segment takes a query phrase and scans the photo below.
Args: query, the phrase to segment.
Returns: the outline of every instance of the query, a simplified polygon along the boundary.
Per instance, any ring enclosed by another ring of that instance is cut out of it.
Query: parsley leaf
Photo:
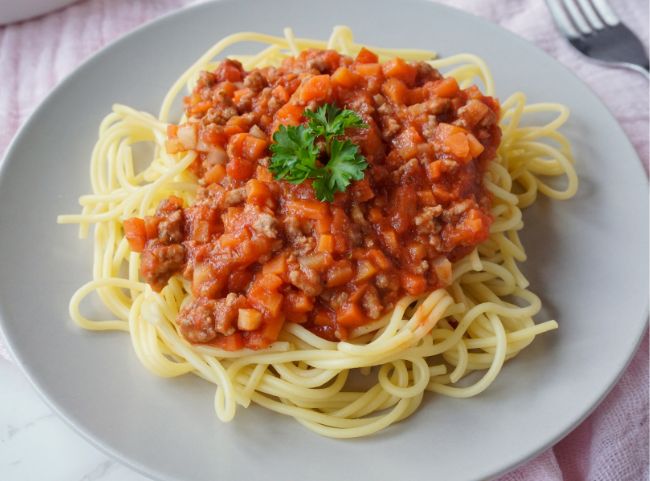
[[[368,165],[356,144],[349,140],[338,140],[348,128],[363,128],[368,127],[356,112],[347,109],[343,110],[331,104],[325,104],[316,111],[305,110],[304,114],[309,120],[308,125],[290,126],[281,125],[272,138],[274,143],[269,147],[273,154],[269,168],[276,179],[298,184],[309,178],[314,179],[313,186],[317,198],[322,201],[333,201],[335,192],[343,192],[353,180],[361,180]],[[320,167],[316,161],[324,154],[329,157],[324,165]],[[325,139],[318,146],[316,142],[319,138]]]
[[[367,126],[356,112],[348,109],[342,110],[331,104],[324,104],[315,112],[307,109],[304,114],[309,120],[309,127],[316,136],[323,136],[327,141],[333,137],[343,135],[347,128],[365,128]]]
[[[273,154],[268,168],[274,175],[276,179],[283,179],[292,183],[298,184],[310,177],[313,171],[317,169],[316,164],[316,159],[319,153],[318,148],[314,145],[315,135],[311,130],[302,125],[295,127],[281,125],[273,136],[274,143],[269,147]]]
[[[358,146],[348,140],[343,141],[333,140],[330,149],[330,161],[320,170],[318,178],[314,181],[313,186],[318,199],[324,201],[333,201],[335,191],[344,192],[352,180],[361,180],[364,176],[363,172],[368,165],[365,159],[358,151]]]

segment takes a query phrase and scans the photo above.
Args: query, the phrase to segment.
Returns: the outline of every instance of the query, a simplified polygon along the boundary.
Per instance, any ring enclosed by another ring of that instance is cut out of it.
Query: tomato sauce
[[[125,221],[125,234],[132,248],[141,253],[141,276],[159,291],[173,275],[180,274],[191,281],[193,298],[176,319],[183,335],[191,342],[216,345],[231,350],[264,348],[277,339],[284,322],[300,323],[318,335],[331,340],[347,340],[353,329],[380,318],[404,295],[420,295],[451,283],[451,263],[466,255],[489,236],[491,200],[482,180],[500,142],[498,100],[484,95],[474,86],[461,90],[454,78],[445,78],[427,64],[396,59],[380,64],[375,54],[363,48],[355,59],[330,50],[311,50],[284,61],[281,66],[244,71],[239,62],[226,59],[212,72],[203,72],[192,94],[185,99],[187,123],[169,126],[166,149],[171,153],[194,150],[199,154],[191,168],[201,185],[194,205],[186,206],[175,196],[162,202],[154,216]],[[325,102],[356,111],[368,127],[349,130],[345,136],[358,146],[369,165],[362,180],[353,182],[345,192],[338,192],[331,203],[316,200],[310,180],[297,185],[275,180],[268,170],[271,138],[279,125],[305,124],[304,109],[315,110]]]

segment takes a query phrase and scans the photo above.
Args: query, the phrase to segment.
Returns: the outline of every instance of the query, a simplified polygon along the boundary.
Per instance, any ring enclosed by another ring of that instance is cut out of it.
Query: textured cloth
[[[53,86],[91,54],[111,41],[146,21],[192,2],[185,0],[87,0],[34,20],[0,28],[0,76],[3,80],[0,92],[0,156],[4,153],[12,136],[28,115]],[[498,481],[639,481],[648,479],[648,335],[621,379],[604,401],[583,423],[554,447],[502,477]],[[600,66],[587,61],[571,48],[556,32],[543,0],[441,0],[448,4],[480,15],[532,41],[570,68],[596,92],[623,126],[647,169],[648,158],[648,80],[636,73]],[[648,0],[609,0],[625,23],[648,45]],[[8,356],[0,342],[0,355]]]

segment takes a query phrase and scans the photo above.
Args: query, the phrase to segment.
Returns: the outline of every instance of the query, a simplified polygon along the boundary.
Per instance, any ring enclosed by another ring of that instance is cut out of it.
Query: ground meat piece
[[[252,91],[257,92],[261,91],[265,87],[267,86],[267,81],[261,73],[257,71],[253,71],[246,76],[243,83],[245,87],[250,88]]]
[[[210,88],[215,85],[219,80],[217,76],[213,72],[205,71],[200,71],[199,78],[197,82],[197,88],[206,87]]]
[[[198,343],[205,343],[214,339],[217,335],[214,316],[217,301],[204,298],[198,298],[193,301],[182,309],[176,321],[183,335],[188,341]]]
[[[335,311],[340,310],[348,299],[349,295],[346,291],[335,291],[331,296],[329,300],[329,304],[331,308]]]
[[[159,243],[149,243],[141,255],[141,259],[140,272],[145,281],[151,285],[156,291],[160,291],[167,283],[170,277],[182,270],[185,259],[185,249],[183,245],[179,244],[164,245]]]
[[[240,96],[237,102],[235,103],[238,113],[244,113],[249,111],[252,109],[253,103],[252,101],[256,94],[251,91]]]
[[[355,203],[351,205],[350,211],[351,217],[354,222],[359,225],[365,227],[369,226],[368,222],[365,218],[364,214],[359,204]]]
[[[370,286],[363,295],[361,303],[364,310],[368,316],[372,319],[378,319],[381,315],[383,308],[382,304],[376,289],[372,286]]]
[[[224,81],[235,82],[240,81],[244,76],[244,70],[242,65],[239,61],[232,59],[227,58],[220,62],[217,68],[214,73],[220,81]]]
[[[443,212],[442,216],[445,221],[449,222],[452,218],[461,214],[471,207],[473,204],[472,200],[466,199],[466,200],[459,202],[454,203],[453,205],[449,207]]]
[[[418,215],[414,218],[414,222],[416,226],[423,226],[425,227],[430,226],[434,219],[441,215],[443,211],[442,206],[438,205],[434,206],[428,206],[424,207]]]
[[[326,61],[325,57],[326,51],[318,52],[314,57],[306,61],[306,67],[309,69],[318,71],[320,73],[331,73],[330,64]]]
[[[395,182],[400,182],[403,184],[414,182],[419,180],[424,175],[419,159],[413,158],[401,166],[391,174]]]
[[[458,118],[454,123],[465,128],[470,129],[478,125],[485,126],[492,124],[496,121],[496,115],[486,104],[477,100],[470,99],[465,105],[459,108],[457,113]]]
[[[435,132],[438,122],[434,115],[429,115],[426,120],[422,125],[421,131],[423,135],[427,140],[432,141],[434,138]]]
[[[165,244],[178,243],[182,241],[184,237],[184,217],[183,213],[182,200],[177,197],[171,197],[161,201],[156,211],[156,217],[158,220],[158,237],[159,241]]]
[[[320,294],[323,288],[320,277],[317,271],[305,266],[298,266],[294,264],[289,273],[289,280],[291,284],[300,289],[308,296],[316,296]]]
[[[394,116],[386,115],[381,117],[381,135],[383,140],[387,142],[391,140],[401,129],[401,126]]]
[[[182,241],[184,236],[183,233],[184,218],[182,210],[178,209],[168,213],[163,218],[158,224],[158,238],[162,243],[169,244],[178,243]]]
[[[276,238],[278,234],[277,229],[278,221],[272,216],[266,213],[262,212],[257,216],[252,226],[254,230],[260,234],[270,238]]]
[[[416,68],[416,85],[421,85],[428,81],[436,80],[442,78],[439,72],[426,62],[420,61],[418,62],[414,62],[413,64]]]
[[[383,102],[385,103],[380,104],[378,108],[377,109],[378,113],[382,114],[387,116],[393,114],[394,110],[391,104],[387,102]]]
[[[245,297],[231,292],[226,297],[217,301],[216,302],[214,313],[215,327],[218,332],[224,335],[230,335],[234,333],[236,329],[239,309],[248,307],[248,303]]]
[[[399,280],[396,276],[389,275],[384,272],[377,274],[375,278],[375,282],[376,286],[382,290],[389,291],[394,291],[398,290],[400,285]]]
[[[413,273],[418,274],[423,274],[427,272],[429,268],[429,264],[427,260],[422,260],[419,264],[412,269]]]
[[[316,242],[314,238],[306,235],[302,230],[300,221],[295,216],[287,216],[284,220],[283,224],[285,235],[296,254],[303,255],[313,250],[316,246]]]
[[[242,187],[233,189],[225,193],[224,202],[227,207],[233,206],[241,203],[245,200],[247,195],[246,191],[246,187]]]
[[[380,94],[376,94],[373,96],[373,100],[377,106],[380,106],[386,103],[386,100],[384,96]]]
[[[203,119],[204,123],[214,123],[222,125],[226,123],[229,119],[237,115],[238,113],[237,109],[233,106],[226,105],[222,104],[217,104],[216,106],[209,109]]]

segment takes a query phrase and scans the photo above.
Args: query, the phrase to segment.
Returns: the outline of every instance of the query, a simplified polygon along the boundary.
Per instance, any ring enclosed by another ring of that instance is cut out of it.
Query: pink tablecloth
[[[0,29],[0,155],[4,152],[12,136],[32,110],[51,88],[83,60],[112,40],[148,20],[192,2],[185,0],[88,0],[40,18]],[[531,461],[502,477],[499,481],[639,481],[648,479],[648,338],[646,334],[642,345],[620,381],[596,411],[566,438]],[[627,132],[644,164],[648,166],[648,81],[639,74],[598,66],[585,61],[557,35],[542,0],[443,0],[443,2],[481,15],[534,42],[560,61],[569,66],[602,98]],[[648,0],[610,0],[623,19],[648,46]],[[0,355],[8,357],[5,348],[0,344]]]

